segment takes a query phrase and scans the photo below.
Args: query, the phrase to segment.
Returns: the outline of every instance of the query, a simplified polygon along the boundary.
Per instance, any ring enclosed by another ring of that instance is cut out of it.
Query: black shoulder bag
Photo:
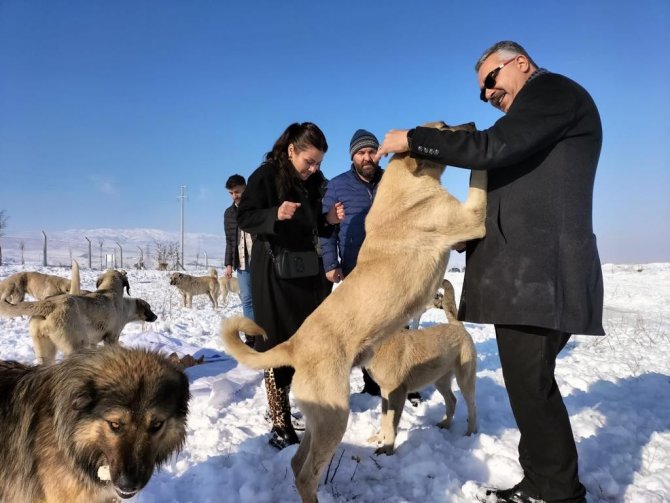
[[[282,279],[293,279],[316,276],[320,270],[320,265],[321,255],[318,234],[315,226],[312,230],[313,238],[314,250],[302,251],[293,251],[283,248],[274,253],[269,242],[265,241],[268,252],[273,263],[273,267],[277,276]],[[302,201],[302,206],[311,218],[312,215],[311,209],[308,199]]]

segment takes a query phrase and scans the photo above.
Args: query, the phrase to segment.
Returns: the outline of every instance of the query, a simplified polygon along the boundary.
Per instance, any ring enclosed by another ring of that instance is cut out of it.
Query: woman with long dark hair
[[[328,147],[324,133],[313,123],[292,123],[276,141],[271,151],[266,154],[264,162],[249,177],[247,187],[239,204],[237,217],[240,228],[256,236],[251,258],[252,267],[251,280],[255,321],[267,332],[267,339],[256,338],[254,348],[259,351],[266,351],[291,337],[304,321],[326,296],[326,282],[317,237],[331,235],[334,228],[344,217],[344,207],[338,202],[324,215],[321,208],[326,182],[319,168]],[[291,421],[289,394],[293,371],[290,367],[265,369],[265,380],[269,409],[273,425],[270,443],[279,449],[299,441]],[[309,259],[314,258],[313,267],[305,266],[295,274],[278,272],[276,263],[284,251]]]

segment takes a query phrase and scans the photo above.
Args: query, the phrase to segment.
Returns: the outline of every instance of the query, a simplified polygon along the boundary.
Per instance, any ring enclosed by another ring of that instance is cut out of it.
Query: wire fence
[[[177,241],[156,240],[152,241],[140,240],[100,238],[51,236],[47,233],[40,235],[31,235],[21,236],[5,235],[0,238],[0,265],[9,265],[14,264],[60,267],[70,267],[73,259],[78,261],[80,267],[103,270],[109,268],[162,269],[166,270],[183,269],[189,270],[212,267],[223,268],[225,242],[222,238],[218,239],[207,238],[207,244],[196,238],[193,243],[185,239],[184,248],[184,261],[180,256],[181,247]],[[213,249],[214,253],[210,253],[207,248]]]

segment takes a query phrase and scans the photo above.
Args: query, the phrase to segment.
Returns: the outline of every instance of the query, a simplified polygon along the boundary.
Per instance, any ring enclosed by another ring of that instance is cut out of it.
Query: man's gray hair
[[[490,56],[495,53],[499,55],[501,61],[506,60],[518,55],[522,55],[528,59],[529,63],[538,68],[538,66],[532,59],[523,47],[517,43],[512,41],[499,41],[484,52],[475,65],[475,71],[478,71],[485,60]]]

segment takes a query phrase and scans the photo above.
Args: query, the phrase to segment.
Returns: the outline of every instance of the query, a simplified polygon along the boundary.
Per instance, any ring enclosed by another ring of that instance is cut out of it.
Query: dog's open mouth
[[[132,497],[138,493],[138,490],[126,491],[115,486],[114,488],[118,495],[123,499],[127,499]]]

